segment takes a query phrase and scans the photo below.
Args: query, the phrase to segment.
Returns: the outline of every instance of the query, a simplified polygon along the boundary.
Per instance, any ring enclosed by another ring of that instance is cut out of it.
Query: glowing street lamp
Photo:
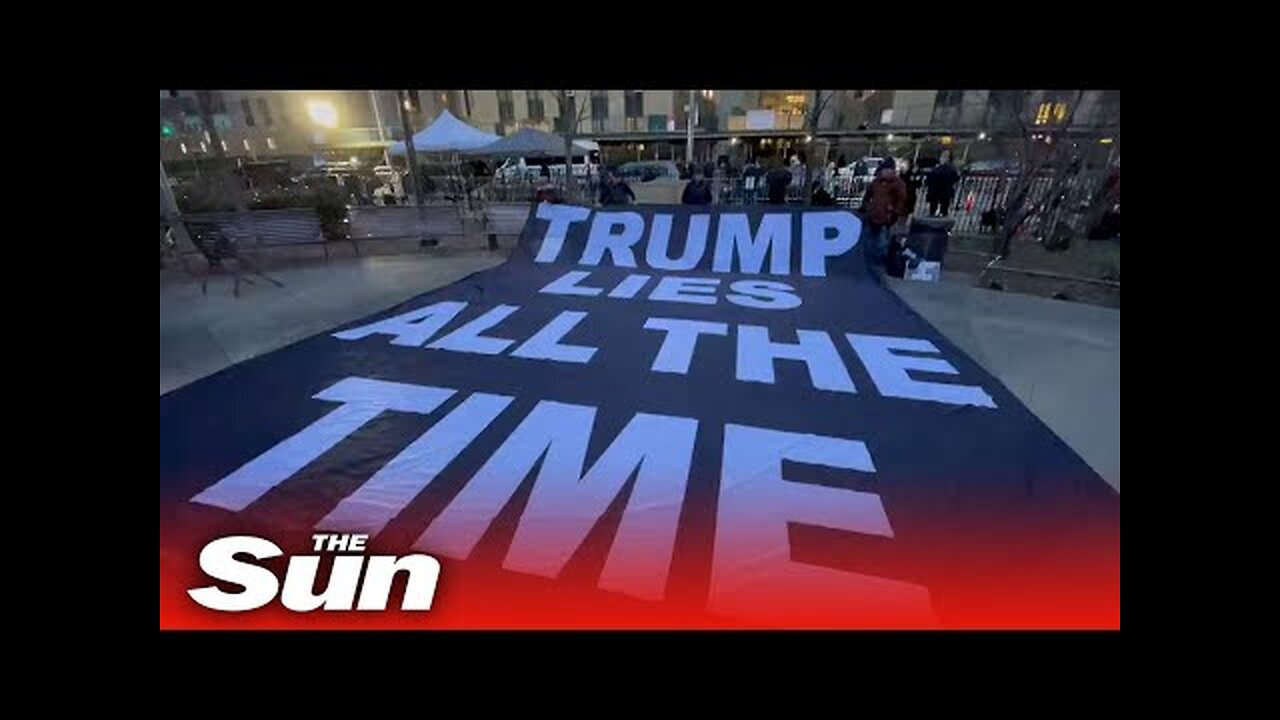
[[[307,102],[306,108],[309,118],[319,126],[332,129],[338,127],[338,115],[337,110],[332,102],[326,101],[313,100]]]

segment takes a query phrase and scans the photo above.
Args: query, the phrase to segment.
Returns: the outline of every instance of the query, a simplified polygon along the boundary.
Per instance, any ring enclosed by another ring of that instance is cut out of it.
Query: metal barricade
[[[324,242],[319,219],[314,209],[308,208],[188,214],[183,217],[188,221],[215,228],[240,248],[319,244]]]

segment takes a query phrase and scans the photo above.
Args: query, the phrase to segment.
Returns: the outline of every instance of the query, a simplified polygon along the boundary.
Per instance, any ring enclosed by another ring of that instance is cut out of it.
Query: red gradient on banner
[[[679,540],[664,602],[647,602],[597,589],[594,578],[579,572],[552,579],[500,570],[494,562],[460,561],[439,557],[442,569],[431,611],[398,611],[405,584],[402,577],[394,585],[387,611],[292,611],[282,606],[278,597],[264,608],[245,612],[220,612],[201,607],[186,591],[212,583],[198,567],[199,552],[209,540],[241,533],[269,539],[284,550],[286,557],[260,563],[282,579],[288,555],[311,555],[310,530],[276,515],[269,523],[248,513],[235,514],[188,503],[161,507],[161,629],[704,629],[760,628],[1033,629],[1120,628],[1119,502],[1074,502],[1068,497],[1057,503],[1040,498],[1029,508],[1013,503],[976,512],[935,511],[927,518],[913,517],[910,534],[902,532],[890,500],[885,505],[898,533],[895,538],[875,538],[823,528],[793,524],[790,528],[791,562],[903,581],[928,587],[937,623],[914,620],[873,623],[853,613],[830,610],[813,612],[784,580],[757,594],[751,617],[719,617],[706,611],[712,553],[699,547],[697,562],[680,561],[689,544]],[[681,529],[681,537],[709,541],[715,528],[696,516]],[[368,554],[407,554],[413,551],[371,539]],[[316,586],[322,589],[328,581],[329,554],[325,554]]]

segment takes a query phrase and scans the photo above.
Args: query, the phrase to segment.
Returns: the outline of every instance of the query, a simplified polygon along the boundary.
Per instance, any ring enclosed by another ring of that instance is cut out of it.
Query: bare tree
[[[226,155],[214,118],[213,102],[214,98],[213,91],[201,90],[196,92],[197,108],[203,125],[216,157],[223,159]]]
[[[1076,91],[1068,116],[1058,123],[1036,125],[1021,113],[1017,118],[1022,146],[1019,171],[1010,188],[1004,206],[1005,216],[996,238],[994,263],[1009,258],[1012,246],[1012,240],[1033,216],[1054,200],[1061,197],[1067,179],[1078,166],[1076,154],[1067,134],[1083,96],[1083,91]],[[1052,177],[1047,189],[1038,203],[1032,202],[1032,193],[1035,181],[1047,173]]]
[[[816,137],[820,116],[837,91],[826,91],[824,97],[824,90],[814,90],[814,100],[812,108],[806,119],[806,131],[811,141],[807,144],[809,150],[806,165],[808,176],[812,177],[815,160],[812,150],[812,139]],[[805,196],[808,202],[812,201],[812,181],[806,181]],[[824,157],[817,167],[825,167],[828,158]],[[829,143],[826,151],[829,153]]]
[[[806,129],[811,136],[817,132],[820,115],[838,91],[825,91],[819,90],[815,90],[813,107],[807,118]]]
[[[572,171],[573,141],[588,106],[585,102],[581,108],[576,107],[576,100],[575,91],[569,90],[558,90],[555,95],[563,128],[565,143],[565,165],[566,176],[565,181],[566,195],[572,197],[575,187],[575,182]]]
[[[215,116],[225,111],[225,99],[221,92],[204,90],[196,91],[197,109],[213,152],[214,156],[220,160],[225,160],[227,155],[223,140],[218,131]],[[214,192],[232,198],[236,211],[246,211],[248,206],[246,189],[241,178],[236,176],[222,163],[217,163],[207,179],[211,188],[217,188]],[[215,107],[215,99],[219,100],[219,106]]]

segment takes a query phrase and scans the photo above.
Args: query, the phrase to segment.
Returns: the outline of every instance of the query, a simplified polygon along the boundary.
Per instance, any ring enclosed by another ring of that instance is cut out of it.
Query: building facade
[[[713,156],[743,140],[780,139],[789,143],[824,138],[913,136],[981,137],[1019,131],[1021,124],[1042,125],[1064,124],[1105,133],[1119,126],[1119,91],[973,90],[580,90],[572,91],[576,120],[563,117],[563,92],[551,90],[406,90],[411,124],[415,130],[428,125],[444,108],[481,130],[506,135],[526,127],[561,133],[573,125],[575,133],[609,145],[630,147],[662,159],[664,146],[672,158],[685,141],[691,98],[695,115],[695,147],[703,157]],[[161,160],[168,162],[223,157],[255,159],[359,156],[376,158],[389,143],[404,138],[397,91],[211,91],[165,90],[160,93]]]

